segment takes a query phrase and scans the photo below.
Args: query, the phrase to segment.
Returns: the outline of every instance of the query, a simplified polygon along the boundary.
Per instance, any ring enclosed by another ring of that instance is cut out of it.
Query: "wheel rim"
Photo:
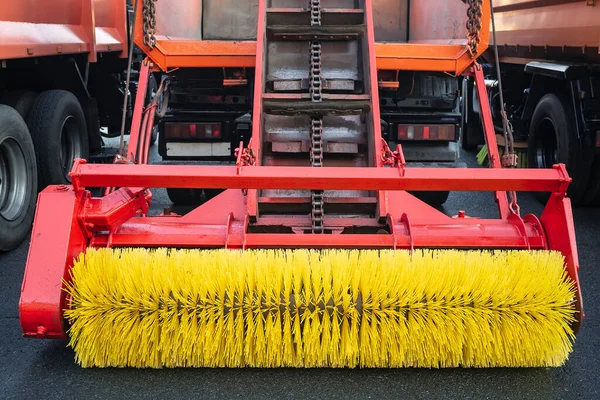
[[[537,168],[551,168],[559,162],[558,145],[558,137],[556,127],[550,118],[544,118],[538,125],[536,129],[536,141],[535,145],[536,155]]]
[[[29,177],[27,171],[27,165],[24,153],[18,141],[10,137],[8,137],[0,142],[0,216],[9,221],[13,221],[20,217],[23,212],[27,196],[27,191],[29,184]]]
[[[80,133],[75,118],[69,114],[63,122],[61,130],[61,139],[60,154],[61,166],[65,179],[69,182],[71,181],[68,175],[73,166],[75,158],[82,158],[82,147]]]

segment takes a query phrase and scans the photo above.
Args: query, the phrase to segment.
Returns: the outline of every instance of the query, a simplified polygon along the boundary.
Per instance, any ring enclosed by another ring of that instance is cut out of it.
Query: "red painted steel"
[[[545,209],[540,219],[545,229],[549,244],[549,248],[560,252],[565,256],[566,270],[568,275],[574,283],[577,291],[576,308],[580,315],[574,323],[575,332],[578,332],[582,320],[585,316],[583,309],[583,304],[580,283],[578,276],[579,264],[578,253],[576,243],[576,237],[570,199],[556,195],[552,195],[549,200]]]
[[[141,132],[145,128],[142,122],[142,114],[147,121],[148,119],[148,114],[144,113],[145,101],[151,64],[148,60],[143,60],[138,82],[138,94],[136,97],[129,140],[126,157],[130,162],[138,162],[140,155]]]
[[[484,133],[489,155],[490,165],[493,168],[498,169],[502,167],[498,150],[496,134],[489,101],[487,101],[487,90],[485,84],[485,78],[482,68],[477,64],[472,67],[472,72],[475,78],[475,83],[480,107]],[[501,218],[507,218],[510,213],[510,211],[506,192],[495,191],[495,200],[497,204]]]
[[[51,186],[40,193],[34,223],[21,293],[19,308],[20,320],[24,335],[41,338],[64,338],[66,327],[62,311],[66,306],[63,280],[69,280],[69,269],[72,265],[72,261],[87,247],[88,241],[77,216],[80,211],[80,200],[71,188],[64,186]]]
[[[435,191],[439,190],[462,191],[520,191],[559,192],[564,194],[570,180],[561,164],[553,169],[507,169],[409,168],[404,171],[404,176],[395,168],[343,167],[312,168],[308,167],[244,166],[239,173],[235,166],[144,165],[122,164],[103,165],[97,164],[87,164],[79,162],[74,168],[71,177],[75,185],[82,187],[128,186],[134,187],[186,188],[249,189],[382,190]]]
[[[0,60],[82,53],[87,53],[89,61],[96,62],[97,53],[110,52],[119,52],[125,58],[127,46],[127,17],[126,0],[76,0],[30,1],[5,0],[0,8]]]

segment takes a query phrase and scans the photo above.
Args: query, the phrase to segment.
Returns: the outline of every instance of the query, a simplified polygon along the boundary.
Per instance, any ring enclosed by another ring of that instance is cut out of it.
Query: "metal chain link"
[[[310,77],[310,95],[313,102],[322,102],[322,72],[321,57],[322,49],[320,41],[312,41],[310,44],[310,60],[311,64]],[[311,148],[310,155],[312,167],[323,167],[323,118],[314,116],[311,120]],[[311,191],[312,215],[312,233],[324,233],[323,223],[324,213],[324,191]],[[310,0],[309,4],[311,17],[311,26],[321,26],[321,7],[320,0]]]
[[[156,40],[155,36],[156,32],[156,8],[155,4],[157,0],[144,0],[143,7],[143,31],[144,33],[143,44],[153,49],[156,45]]]
[[[468,43],[467,48],[472,58],[477,58],[478,47],[481,42],[482,18],[483,14],[482,10],[483,6],[483,0],[462,0],[468,5],[467,14],[468,18],[466,26],[467,28],[467,33]]]

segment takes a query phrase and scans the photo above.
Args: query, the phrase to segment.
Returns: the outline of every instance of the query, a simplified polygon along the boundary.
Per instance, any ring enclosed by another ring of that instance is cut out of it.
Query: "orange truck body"
[[[511,0],[495,0],[494,4],[497,26],[497,37],[502,61],[524,64],[532,60],[550,60],[564,58],[595,62],[600,62],[600,0],[555,0],[551,1]]]
[[[0,9],[0,60],[87,53],[90,62],[96,62],[98,53],[120,51],[125,57],[127,46],[127,23],[126,0],[20,0],[18,1],[4,1]]]
[[[242,2],[234,0],[183,0],[171,1],[159,0],[156,4],[157,45],[153,50],[143,45],[141,2],[139,6],[135,40],[137,45],[145,51],[156,65],[163,70],[181,67],[247,67],[252,69],[255,65],[258,0],[253,0]],[[466,37],[467,5],[460,0],[376,0],[373,5],[376,45],[377,69],[384,70],[438,71],[459,75],[473,63],[473,59],[466,49]],[[489,5],[484,5],[482,25],[480,52],[486,50],[489,40]],[[323,7],[342,8],[353,2],[348,0],[322,0]],[[291,3],[284,0],[272,0],[270,7],[289,8]]]

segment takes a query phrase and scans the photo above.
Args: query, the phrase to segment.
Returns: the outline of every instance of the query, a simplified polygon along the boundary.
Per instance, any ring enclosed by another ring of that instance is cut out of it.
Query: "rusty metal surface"
[[[228,0],[214,0],[215,19],[202,14],[208,0],[160,0],[157,5],[158,45],[154,50],[144,46],[139,17],[136,23],[135,41],[161,70],[185,67],[254,67],[256,51],[255,37],[248,41],[249,33],[255,26],[256,16],[248,11],[253,9],[253,2],[235,2]],[[439,71],[455,75],[463,72],[472,64],[473,58],[465,51],[467,42],[466,35],[467,5],[460,0],[410,0],[410,11],[404,7],[404,0],[377,0],[368,8],[375,21],[377,68],[387,70]],[[281,48],[276,49],[286,56],[295,57],[297,62],[281,60],[281,68],[270,69],[269,80],[281,72],[281,79],[308,79],[308,71],[298,65],[304,66],[290,43],[288,50]],[[307,7],[305,0],[270,0],[268,6],[281,12],[285,9],[286,19],[297,20]],[[323,0],[323,16],[334,15],[340,20],[340,14],[355,7],[355,0]],[[481,40],[477,55],[482,54],[488,46],[490,18],[489,3],[485,2],[483,10]],[[226,26],[216,22],[212,32],[202,27],[202,21],[207,19],[211,22],[226,21]],[[353,15],[346,15],[344,21],[353,21],[364,13],[364,9],[356,7]],[[270,16],[272,23],[281,24],[282,14]],[[216,38],[228,35],[228,39],[210,40],[202,37],[208,34]],[[337,25],[330,19],[327,24]]]
[[[241,1],[231,0],[177,0],[177,1],[157,1],[158,32],[163,38],[205,40],[256,40],[258,0]],[[389,42],[398,43],[432,41],[453,42],[465,40],[466,5],[459,0],[412,0],[409,7],[408,0],[376,0],[373,5],[375,36],[377,42]],[[305,1],[300,2],[293,0],[270,0],[269,6],[275,8],[306,8]],[[354,8],[354,0],[322,0],[322,8]]]
[[[256,34],[258,11],[258,0],[248,0],[244,1],[234,0],[204,0],[203,23],[203,38],[206,40],[251,40],[256,38]]]
[[[555,58],[551,51],[534,51],[537,49],[531,49],[531,55],[527,54],[531,45],[543,48],[547,46],[561,48],[565,46],[579,49],[579,53],[586,53],[585,47],[596,49],[589,52],[597,54],[600,43],[600,1],[545,0],[541,1],[521,0],[495,0],[494,5],[496,12],[497,34],[501,52],[503,52],[503,46],[520,46],[525,52],[519,52],[519,57],[544,58]]]
[[[466,26],[467,16],[466,14],[467,6],[459,0],[412,0],[410,3],[409,26],[409,43],[419,43],[431,41],[437,43],[466,43]]]
[[[377,0],[374,5],[373,13],[375,30],[375,38],[377,42],[396,42],[400,43],[408,41],[408,0]]]
[[[269,142],[289,142],[308,141],[310,132],[309,125],[309,118],[306,116],[299,116],[289,117],[273,115],[265,115],[264,121],[265,129],[265,140]],[[364,129],[360,116],[325,116],[323,119],[323,140],[327,142],[354,143],[365,144]]]
[[[157,39],[168,40],[180,39],[189,40],[202,40],[202,13],[203,9],[201,0],[178,0],[174,1],[156,1],[157,27]]]
[[[88,53],[90,61],[96,61],[96,52],[110,52],[119,51],[125,56],[127,45],[127,19],[126,0],[56,0],[43,2],[34,0],[3,0],[0,9],[0,60],[65,54]]]

